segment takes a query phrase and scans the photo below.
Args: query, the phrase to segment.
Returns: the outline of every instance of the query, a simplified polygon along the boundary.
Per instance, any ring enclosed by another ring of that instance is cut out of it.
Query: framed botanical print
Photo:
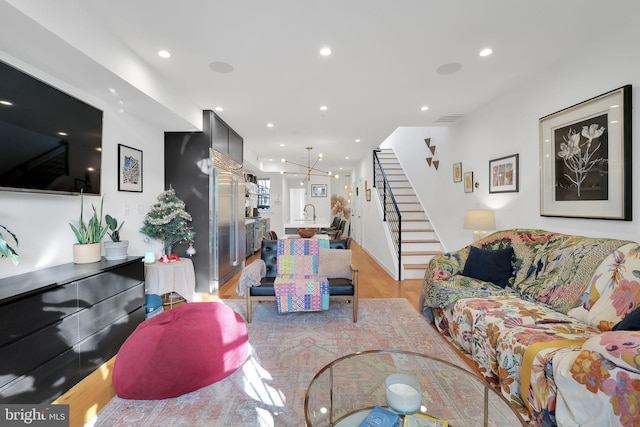
[[[547,216],[626,220],[631,220],[631,85],[627,85],[539,119],[540,145],[540,215]]]

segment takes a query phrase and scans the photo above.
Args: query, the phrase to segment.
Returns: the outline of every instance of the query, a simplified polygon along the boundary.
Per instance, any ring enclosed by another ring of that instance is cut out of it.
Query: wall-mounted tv
[[[87,194],[100,195],[102,135],[103,112],[5,63],[0,60],[0,190],[74,194],[82,191]]]

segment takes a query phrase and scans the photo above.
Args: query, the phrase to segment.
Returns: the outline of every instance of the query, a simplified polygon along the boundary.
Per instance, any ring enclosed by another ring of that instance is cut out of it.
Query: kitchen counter
[[[295,220],[288,222],[284,224],[285,233],[290,234],[296,233],[298,228],[318,228],[318,229],[330,227],[330,220],[322,218],[314,220]]]
[[[320,218],[321,219],[311,220],[304,219],[290,221],[284,224],[284,228],[327,228],[330,226],[330,222],[328,219]]]

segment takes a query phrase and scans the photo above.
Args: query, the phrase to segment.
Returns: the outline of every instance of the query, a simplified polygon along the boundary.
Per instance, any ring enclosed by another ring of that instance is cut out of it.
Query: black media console
[[[89,264],[66,264],[6,278],[0,279],[0,403],[48,403],[54,400],[115,355],[124,341],[145,317],[144,265],[141,257],[130,257],[120,261],[108,261],[103,258],[100,262]]]

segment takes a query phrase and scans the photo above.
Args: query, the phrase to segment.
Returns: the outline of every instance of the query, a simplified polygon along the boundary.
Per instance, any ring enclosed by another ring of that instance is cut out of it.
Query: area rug
[[[347,303],[331,303],[329,310],[317,312],[278,314],[275,302],[254,303],[252,323],[248,325],[252,354],[240,369],[222,381],[177,398],[152,401],[126,400],[117,397],[111,400],[91,423],[96,426],[305,426],[304,399],[309,383],[320,369],[337,358],[354,352],[377,349],[391,349],[418,352],[445,360],[467,369],[467,365],[449,346],[405,298],[392,299],[360,299],[358,323],[352,323],[352,305]],[[224,300],[223,302],[246,318],[245,300]],[[157,375],[179,375],[179,372],[169,372],[158,366]]]

